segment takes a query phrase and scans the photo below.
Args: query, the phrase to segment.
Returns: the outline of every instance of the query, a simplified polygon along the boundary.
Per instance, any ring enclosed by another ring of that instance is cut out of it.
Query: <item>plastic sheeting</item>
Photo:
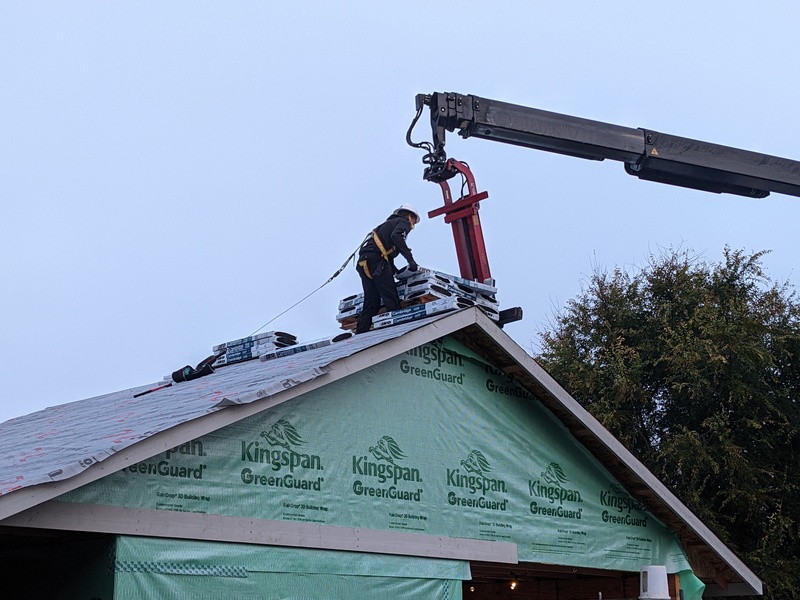
[[[691,570],[686,570],[679,573],[680,585],[684,600],[701,600],[706,586],[699,578],[697,578]]]
[[[325,598],[333,600],[358,598],[367,600],[392,598],[400,600],[418,598],[457,600],[462,598],[461,581],[471,579],[469,564],[461,561],[330,551],[130,537],[119,537],[117,543],[114,570],[114,600],[140,600],[144,598],[158,598],[162,600],[217,600],[221,597],[252,600]]]

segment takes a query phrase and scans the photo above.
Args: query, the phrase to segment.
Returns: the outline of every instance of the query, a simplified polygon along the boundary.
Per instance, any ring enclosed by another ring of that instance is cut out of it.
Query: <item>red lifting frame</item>
[[[438,182],[442,190],[445,205],[428,213],[428,217],[432,218],[444,214],[446,223],[452,224],[454,238],[461,277],[468,280],[478,281],[482,283],[491,278],[486,249],[479,216],[479,202],[489,197],[487,192],[478,193],[473,174],[465,163],[450,158],[445,166],[446,180],[458,173],[462,174],[467,182],[468,195],[464,196],[453,202],[449,184],[445,179]]]

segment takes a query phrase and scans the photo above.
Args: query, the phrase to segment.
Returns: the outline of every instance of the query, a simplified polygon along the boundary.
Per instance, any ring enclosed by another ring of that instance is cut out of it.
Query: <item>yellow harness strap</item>
[[[372,230],[372,239],[385,261],[390,262],[390,255],[396,251],[394,246],[387,251],[380,238],[377,233],[377,230]],[[365,259],[358,262],[358,264],[368,278],[373,279],[372,274],[369,270],[366,258]]]
[[[358,264],[361,268],[363,273],[370,279],[372,279],[372,274],[370,273],[366,259],[364,259],[360,261],[359,260]]]
[[[395,251],[394,247],[387,251],[379,237],[376,230],[373,230],[372,233],[373,240],[380,252],[384,260],[389,262],[389,258],[391,254]]]

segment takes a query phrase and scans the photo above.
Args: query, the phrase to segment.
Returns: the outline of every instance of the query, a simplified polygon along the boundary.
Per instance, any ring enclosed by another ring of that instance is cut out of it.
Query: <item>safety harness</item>
[[[389,262],[389,257],[396,251],[394,246],[387,251],[377,232],[377,229],[372,231],[372,239],[379,251],[382,257],[385,261]],[[372,274],[369,269],[367,264],[367,260],[363,259],[358,262],[359,265],[368,278],[372,279]]]

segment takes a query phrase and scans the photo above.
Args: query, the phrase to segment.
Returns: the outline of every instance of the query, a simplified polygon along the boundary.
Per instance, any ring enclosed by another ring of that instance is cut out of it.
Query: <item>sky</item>
[[[0,2],[0,383],[0,422],[55,405],[155,382],[207,357],[215,344],[247,336],[325,283],[370,231],[401,204],[411,203],[424,213],[443,204],[439,187],[422,180],[422,152],[405,145],[417,93],[457,92],[630,127],[639,127],[798,160],[800,156],[799,4],[793,0],[620,3],[511,1],[449,3],[208,1],[50,2]],[[774,194],[761,200],[706,193],[641,181],[625,174],[622,163],[587,161],[453,134],[448,137],[448,155],[470,164],[479,190],[490,193],[480,213],[501,309],[521,305],[525,319],[504,329],[520,346],[535,354],[539,337],[569,300],[577,296],[595,269],[635,269],[666,249],[686,248],[710,261],[720,261],[725,246],[746,251],[771,250],[763,262],[771,279],[798,282],[800,198]],[[338,334],[338,300],[361,290],[357,274],[350,264],[341,275],[261,330],[284,330],[308,341]],[[451,230],[441,219],[423,219],[408,239],[420,266],[459,274]],[[424,121],[414,130],[414,141],[430,138]]]

